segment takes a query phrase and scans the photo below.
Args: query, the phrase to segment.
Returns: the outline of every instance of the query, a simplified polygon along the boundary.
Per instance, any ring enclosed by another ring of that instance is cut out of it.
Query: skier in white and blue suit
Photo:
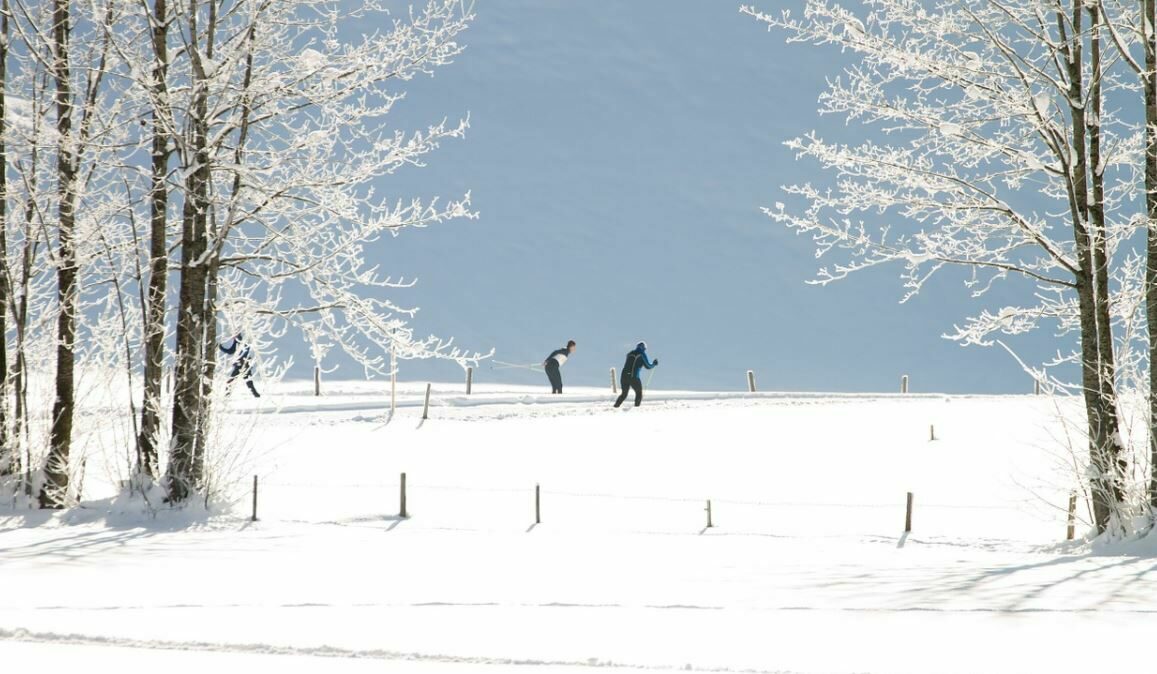
[[[220,350],[227,355],[236,355],[226,385],[230,386],[239,375],[243,375],[247,386],[255,398],[260,397],[252,379],[253,372],[252,353],[251,346],[243,341],[243,336],[240,332],[227,342],[218,345]]]
[[[635,392],[635,407],[641,406],[643,392],[641,380],[639,374],[642,368],[652,369],[658,365],[658,358],[651,362],[646,353],[646,342],[639,342],[634,350],[627,354],[620,381],[621,393],[613,406],[619,408],[627,397],[629,390],[633,388]]]
[[[552,352],[543,363],[544,368],[552,387],[552,394],[562,394],[562,382],[560,368],[566,361],[576,348],[576,341],[570,340],[565,347]]]

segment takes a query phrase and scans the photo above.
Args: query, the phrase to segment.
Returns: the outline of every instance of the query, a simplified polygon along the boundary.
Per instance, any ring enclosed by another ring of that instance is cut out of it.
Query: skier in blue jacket
[[[651,362],[646,353],[646,342],[639,342],[633,350],[627,354],[625,363],[622,370],[620,379],[621,393],[613,406],[619,408],[627,397],[629,389],[635,389],[635,407],[641,406],[643,392],[641,380],[639,376],[642,368],[652,369],[658,365],[658,358]]]
[[[237,355],[226,383],[227,389],[239,375],[243,375],[247,386],[255,398],[260,397],[252,378],[253,373],[252,352],[250,345],[243,341],[243,335],[239,332],[227,342],[218,345],[219,349],[226,355]]]

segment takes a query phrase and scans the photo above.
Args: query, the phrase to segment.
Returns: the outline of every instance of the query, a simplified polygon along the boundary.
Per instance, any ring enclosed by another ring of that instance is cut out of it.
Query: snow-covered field
[[[112,501],[115,471],[88,470],[84,507],[63,514],[0,511],[0,662],[34,662],[48,670],[112,671],[162,665],[169,672],[260,667],[281,672],[581,672],[596,667],[645,670],[874,673],[1106,671],[1149,661],[1148,637],[1157,626],[1157,546],[1145,541],[1103,549],[1064,541],[1068,495],[1075,482],[1061,413],[1080,414],[1077,401],[1025,396],[995,396],[649,393],[642,409],[612,410],[609,391],[584,389],[553,397],[532,389],[481,385],[467,398],[459,385],[436,385],[429,420],[421,420],[423,386],[403,384],[396,415],[387,416],[388,390],[379,383],[326,383],[320,399],[307,383],[283,384],[258,401],[235,393],[226,422],[244,459],[231,469],[241,485],[259,475],[258,522],[250,522],[251,493],[239,487],[232,513],[208,518],[174,513],[140,514],[140,504]],[[914,492],[913,532],[904,535],[905,498]],[[398,518],[402,472],[406,473],[408,519]],[[535,524],[535,484],[541,488],[541,524]]]

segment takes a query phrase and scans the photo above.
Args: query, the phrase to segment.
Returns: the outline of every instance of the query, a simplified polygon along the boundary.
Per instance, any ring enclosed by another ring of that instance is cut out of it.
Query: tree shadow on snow
[[[917,604],[910,610],[952,610],[950,602],[955,599],[967,599],[969,603],[982,602],[984,608],[972,609],[999,612],[1042,612],[1079,613],[1103,610],[1110,603],[1136,605],[1124,608],[1125,612],[1157,613],[1148,600],[1148,589],[1157,578],[1157,560],[1142,557],[1108,558],[1088,555],[1049,558],[1038,562],[989,566],[978,569],[974,566],[941,572],[938,578],[930,579],[913,598]]]

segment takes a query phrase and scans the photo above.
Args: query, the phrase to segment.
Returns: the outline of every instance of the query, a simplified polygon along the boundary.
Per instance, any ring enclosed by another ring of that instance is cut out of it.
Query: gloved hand
[[[654,366],[658,366],[659,362],[659,360],[657,357],[655,360],[654,358],[653,364]]]

